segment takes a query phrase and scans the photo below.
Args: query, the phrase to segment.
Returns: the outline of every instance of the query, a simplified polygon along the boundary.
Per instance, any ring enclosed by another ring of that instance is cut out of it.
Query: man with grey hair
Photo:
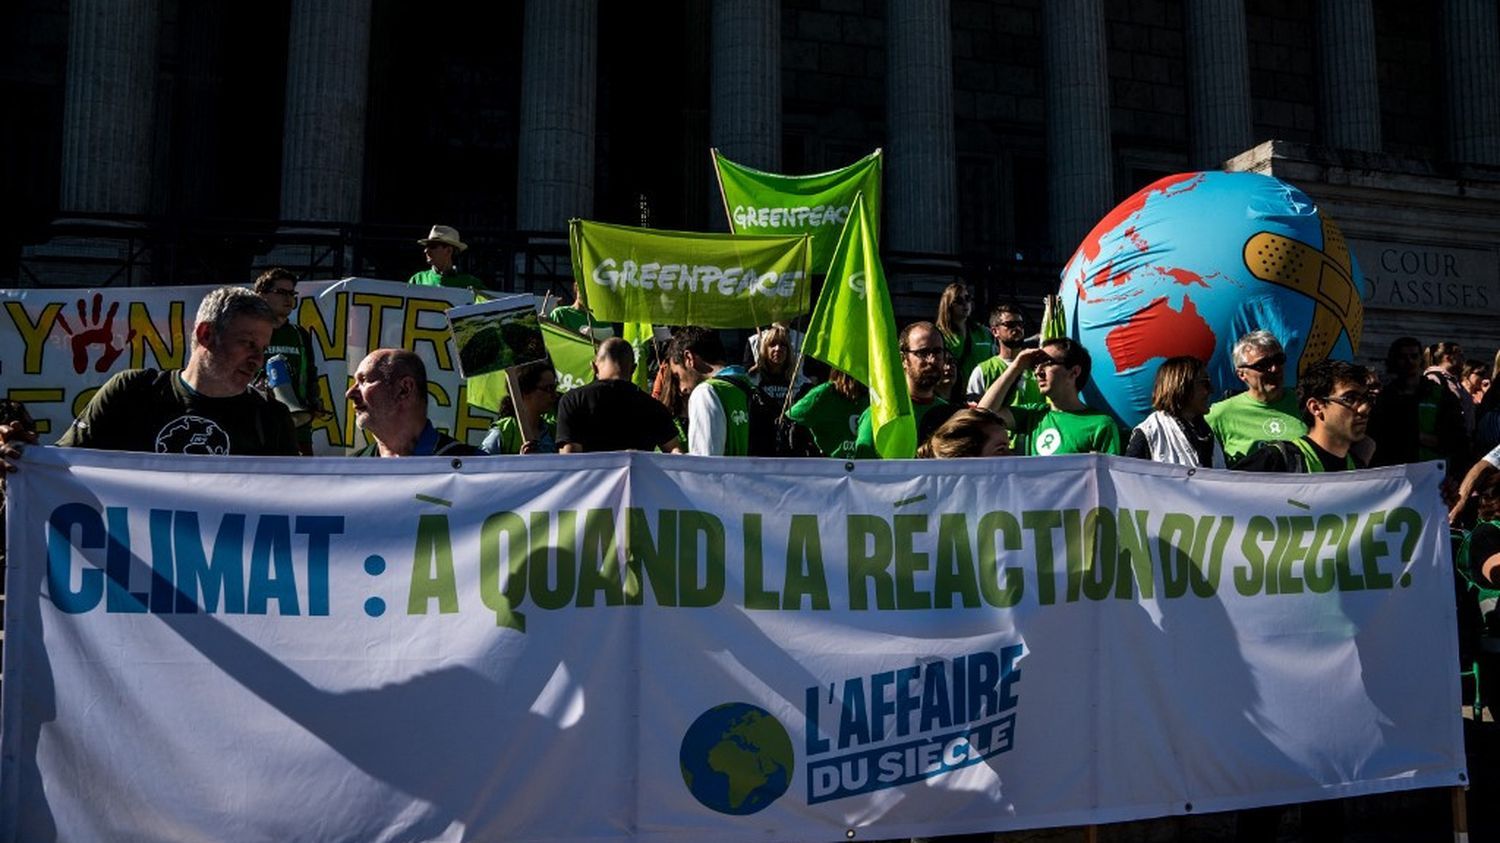
[[[358,366],[346,395],[354,410],[356,425],[376,440],[354,456],[393,457],[420,456],[481,456],[483,452],[436,430],[428,418],[428,382],[425,365],[418,354],[404,349],[384,348],[370,352]]]
[[[297,455],[298,449],[288,408],[247,388],[260,371],[277,317],[266,302],[248,289],[228,286],[212,290],[201,302],[192,334],[192,353],[184,368],[172,370],[132,369],[116,373],[99,390],[56,444],[60,446],[113,450],[216,455]]]
[[[1298,439],[1308,432],[1296,395],[1284,387],[1287,356],[1280,341],[1270,331],[1258,330],[1242,336],[1233,347],[1232,357],[1237,375],[1246,385],[1248,391],[1213,404],[1205,419],[1222,445],[1226,459],[1231,465],[1252,450],[1257,443]]]

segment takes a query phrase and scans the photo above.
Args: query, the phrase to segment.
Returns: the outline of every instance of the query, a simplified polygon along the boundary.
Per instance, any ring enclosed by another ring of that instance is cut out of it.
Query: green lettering
[[[427,613],[430,601],[436,598],[440,614],[458,613],[459,606],[454,572],[448,519],[446,515],[427,514],[419,516],[413,556],[412,575],[409,591],[407,613],[411,615]]]
[[[1033,533],[1038,591],[1038,601],[1040,605],[1053,605],[1056,601],[1056,592],[1053,533],[1062,524],[1062,515],[1056,510],[1030,510],[1022,513],[1022,526]]]
[[[979,569],[979,587],[986,603],[999,608],[1011,607],[1017,604],[1024,594],[1024,571],[1019,568],[1005,568],[1005,583],[1003,587],[999,584],[1000,556],[1002,550],[1017,551],[1022,548],[1021,526],[1013,515],[1005,511],[997,510],[988,513],[981,517],[977,526],[978,561]]]
[[[980,605],[979,588],[974,565],[973,550],[970,543],[966,517],[963,513],[944,513],[939,516],[937,555],[935,570],[933,601],[936,608],[953,608],[954,596],[959,595],[964,608],[976,608]]]
[[[575,605],[582,607],[594,606],[595,594],[602,594],[607,607],[624,604],[624,585],[621,573],[615,536],[613,511],[609,509],[591,509],[585,513],[583,532],[583,547],[579,559],[578,588]]]
[[[890,524],[879,516],[851,514],[846,518],[849,601],[852,610],[865,610],[869,608],[869,594],[866,588],[866,579],[873,585],[876,608],[886,610],[895,607],[894,586],[889,568],[892,560],[893,542]]]
[[[1389,547],[1386,542],[1375,538],[1375,530],[1385,524],[1387,514],[1384,510],[1369,513],[1360,541],[1360,547],[1366,587],[1370,589],[1390,589],[1394,583],[1392,575],[1380,571],[1379,559],[1389,553]]]
[[[665,509],[657,512],[657,539],[653,541],[650,527],[645,511],[638,508],[629,508],[626,523],[626,577],[625,592],[627,605],[641,605],[643,600],[642,573],[649,582],[657,606],[677,606],[676,575],[676,543],[678,532],[676,511]]]
[[[764,586],[764,566],[762,546],[762,516],[757,513],[747,513],[743,516],[744,558],[744,580],[745,592],[743,600],[745,608],[765,610],[777,609],[781,603],[777,592],[766,590]]]
[[[1084,566],[1083,593],[1088,599],[1096,601],[1107,599],[1113,590],[1118,556],[1117,530],[1114,513],[1107,508],[1097,507],[1087,512],[1083,519],[1082,532],[1086,539],[1084,546]]]
[[[577,512],[573,510],[562,510],[557,513],[555,543],[549,547],[550,517],[548,512],[532,512],[529,540],[528,583],[533,601],[539,609],[552,610],[563,608],[571,603],[576,589],[577,559]]]
[[[479,555],[480,593],[484,605],[495,613],[496,626],[526,632],[526,619],[524,613],[515,610],[525,599],[528,572],[529,546],[526,523],[519,514],[508,511],[491,514],[481,525]],[[501,551],[502,545],[505,549],[503,562]]]
[[[1260,543],[1266,536],[1275,534],[1275,525],[1268,517],[1258,515],[1250,517],[1241,545],[1241,554],[1245,560],[1244,564],[1235,567],[1233,577],[1236,589],[1243,596],[1254,596],[1263,590],[1265,575],[1265,558]]]
[[[796,611],[801,610],[804,597],[808,597],[810,607],[815,610],[828,610],[830,605],[822,555],[817,516],[808,514],[793,514],[789,529],[786,571],[783,592],[782,609]]]
[[[1117,520],[1119,553],[1118,558],[1119,572],[1116,577],[1116,599],[1133,600],[1132,582],[1138,584],[1141,597],[1148,599],[1154,596],[1155,579],[1152,567],[1153,562],[1148,539],[1148,513],[1143,510],[1130,511],[1122,509]]]
[[[896,605],[898,609],[932,609],[931,594],[916,589],[915,574],[929,570],[929,554],[915,551],[913,547],[913,537],[919,533],[925,533],[928,529],[928,519],[926,514],[909,514],[894,516],[894,546]]]
[[[705,607],[715,605],[722,599],[725,586],[725,532],[722,522],[710,513],[688,509],[679,514],[679,526],[678,591],[682,607]],[[703,566],[700,570],[700,536]]]

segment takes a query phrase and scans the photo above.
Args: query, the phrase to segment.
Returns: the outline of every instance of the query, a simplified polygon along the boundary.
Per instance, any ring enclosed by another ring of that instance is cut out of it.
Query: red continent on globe
[[[1199,313],[1191,299],[1185,300],[1181,312],[1171,309],[1166,296],[1154,300],[1144,308],[1133,314],[1125,324],[1112,330],[1107,334],[1105,343],[1117,372],[1124,372],[1141,366],[1151,359],[1179,356],[1192,356],[1202,360],[1210,359],[1214,351],[1216,339],[1214,332]]]

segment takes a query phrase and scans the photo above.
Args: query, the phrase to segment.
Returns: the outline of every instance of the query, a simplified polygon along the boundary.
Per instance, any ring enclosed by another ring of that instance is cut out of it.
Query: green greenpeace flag
[[[714,148],[711,152],[731,230],[734,234],[774,234],[807,233],[812,236],[812,268],[815,273],[826,273],[856,194],[864,193],[874,240],[878,243],[883,155],[880,149],[841,169],[812,175],[792,176],[763,172],[729,161]]]
[[[890,296],[879,258],[874,229],[862,196],[856,196],[847,222],[839,241],[805,339],[805,353],[844,371],[869,388],[876,450],[883,459],[913,458],[916,447],[916,425],[899,353],[899,339]]]
[[[539,320],[544,342],[557,374],[559,391],[564,392],[588,383],[593,379],[592,362],[595,348],[587,338],[566,329],[543,317]],[[466,404],[494,413],[509,390],[504,370],[466,379]]]
[[[570,244],[574,276],[591,313],[600,321],[731,328],[755,327],[790,319],[808,312],[810,295],[810,239],[807,235],[783,236],[743,236],[644,229],[574,219],[570,223]]]

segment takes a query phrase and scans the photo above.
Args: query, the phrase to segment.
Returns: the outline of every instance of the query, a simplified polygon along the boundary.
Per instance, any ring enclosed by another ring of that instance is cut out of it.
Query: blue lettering
[[[104,572],[94,567],[85,567],[80,572],[80,582],[77,590],[72,590],[72,535],[74,526],[79,528],[78,549],[100,548],[105,546],[105,531],[103,522],[98,511],[83,503],[70,503],[57,507],[50,516],[47,544],[48,552],[48,586],[52,601],[63,612],[73,614],[87,612],[97,606],[104,592]]]
[[[106,557],[106,572],[108,579],[106,598],[106,611],[113,613],[144,613],[147,609],[148,592],[129,592],[130,573],[133,557],[130,549],[128,511],[125,507],[109,507],[105,509],[108,522],[108,539]]]
[[[329,568],[331,536],[344,533],[344,518],[340,516],[298,516],[296,523],[296,532],[308,535],[307,573],[308,611],[309,616],[325,616],[329,614]]]
[[[871,741],[869,719],[866,710],[864,684],[861,678],[856,677],[845,680],[840,718],[838,744],[838,749],[847,749],[851,744],[863,744]]]
[[[936,726],[950,727],[953,722],[950,712],[950,703],[944,663],[940,661],[927,665],[924,677],[924,684],[922,697],[919,730],[924,732]]]
[[[269,601],[275,600],[279,603],[278,615],[300,615],[291,550],[291,518],[285,515],[262,515],[258,522],[252,551],[247,611],[255,616],[267,614]]]
[[[223,516],[214,544],[211,563],[206,559],[197,512],[177,511],[174,521],[174,545],[178,576],[175,612],[189,615],[198,611],[217,612],[221,592],[223,596],[224,612],[238,614],[244,611],[244,591],[243,547],[246,515],[230,512]]]
[[[152,509],[149,514],[152,554],[152,564],[153,574],[150,595],[150,611],[154,614],[169,614],[173,612],[175,589],[172,525],[172,511]]]

